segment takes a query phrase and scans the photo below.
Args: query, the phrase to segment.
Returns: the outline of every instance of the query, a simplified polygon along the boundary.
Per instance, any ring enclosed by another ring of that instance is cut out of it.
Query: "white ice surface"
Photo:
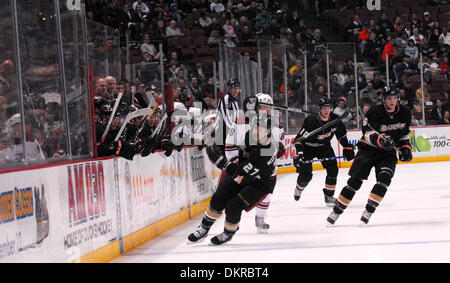
[[[195,245],[187,245],[187,236],[201,223],[201,215],[132,250],[112,262],[181,263],[199,262],[204,263],[267,263],[290,262],[298,263],[309,262],[360,262],[364,263],[393,262],[450,262],[450,162],[398,165],[393,181],[384,199],[373,216],[367,227],[360,227],[360,218],[375,180],[374,171],[358,192],[350,205],[333,227],[327,226],[326,218],[332,210],[324,205],[322,189],[325,181],[326,171],[315,171],[313,179],[304,192],[299,202],[294,201],[293,195],[297,174],[280,175],[269,209],[266,222],[270,224],[270,233],[265,235],[257,234],[254,223],[254,211],[243,213],[240,229],[231,242],[219,247],[209,247],[209,239],[223,230],[223,217],[214,224],[206,241]],[[348,169],[340,169],[336,197],[348,180]]]

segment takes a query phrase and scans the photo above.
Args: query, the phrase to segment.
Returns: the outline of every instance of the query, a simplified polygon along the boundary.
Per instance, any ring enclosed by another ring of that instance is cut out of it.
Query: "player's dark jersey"
[[[253,184],[257,183],[261,185],[261,189],[266,191],[268,193],[272,193],[276,183],[277,174],[276,171],[276,164],[278,149],[277,147],[270,144],[264,146],[260,145],[251,145],[247,144],[245,148],[241,148],[239,152],[239,162],[243,162],[247,160],[256,168],[259,170],[260,180],[256,180],[245,176],[241,183],[242,184]],[[246,133],[246,142],[249,138],[250,131]]]
[[[385,134],[391,137],[396,145],[396,146],[400,146],[405,143],[409,143],[409,139],[411,118],[411,113],[409,108],[403,105],[397,106],[393,113],[386,112],[384,105],[377,105],[370,109],[363,121],[363,126],[362,130],[363,136],[358,142],[358,146],[360,149],[369,148],[379,148],[378,146],[373,144],[370,138],[373,133]]]
[[[347,131],[344,124],[340,120],[338,123],[331,127],[324,130],[309,138],[300,144],[296,144],[297,152],[303,151],[305,145],[307,146],[319,148],[323,146],[329,146],[330,142],[334,135],[336,135],[336,137],[343,146],[346,146],[348,143],[347,135]],[[316,115],[311,115],[306,118],[301,129],[296,138],[305,137],[311,132],[321,127],[327,123],[339,118],[340,117],[335,114],[331,112],[328,121],[323,121]]]

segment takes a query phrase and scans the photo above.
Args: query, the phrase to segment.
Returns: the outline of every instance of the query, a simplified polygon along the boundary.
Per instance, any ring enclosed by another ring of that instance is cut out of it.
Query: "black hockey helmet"
[[[385,87],[382,92],[381,95],[381,96],[383,100],[383,101],[389,96],[397,96],[395,97],[399,98],[399,95],[395,89],[392,89],[388,87]]]
[[[240,84],[239,80],[235,79],[230,79],[227,83],[227,88],[240,88]]]
[[[322,97],[319,101],[318,106],[319,104],[319,108],[321,108],[325,106],[327,106],[332,107],[331,100],[327,97]]]

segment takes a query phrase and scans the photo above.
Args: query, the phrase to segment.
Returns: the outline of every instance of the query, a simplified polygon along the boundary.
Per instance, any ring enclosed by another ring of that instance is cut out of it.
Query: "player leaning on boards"
[[[228,161],[220,146],[214,145],[206,147],[206,151],[211,162],[217,166],[220,170],[226,171],[226,174],[213,195],[208,208],[204,215],[200,225],[195,231],[188,236],[189,244],[198,243],[205,239],[211,227],[215,222],[225,212],[226,217],[224,231],[211,239],[211,245],[220,245],[230,241],[239,228],[242,211],[250,211],[260,202],[273,192],[276,182],[276,172],[275,163],[277,156],[277,147],[273,145],[271,135],[271,120],[269,115],[262,115],[255,119],[257,123],[251,123],[248,131],[243,136],[245,143],[238,142],[246,145],[239,148],[238,158],[233,161]]]
[[[349,205],[355,194],[361,187],[363,180],[366,180],[370,174],[371,169],[375,167],[377,183],[373,187],[361,219],[363,225],[368,223],[370,218],[384,197],[394,175],[397,162],[397,157],[396,146],[399,150],[399,159],[403,162],[408,162],[412,160],[412,155],[410,141],[410,131],[411,113],[408,107],[400,105],[398,94],[393,90],[386,88],[382,94],[384,103],[371,108],[363,122],[363,126],[362,130],[363,136],[358,143],[359,151],[355,159],[349,172],[350,178],[340,194],[331,214],[326,220],[333,225],[339,217]]]
[[[338,172],[339,171],[335,154],[330,142],[335,134],[339,142],[343,147],[343,153],[345,158],[349,161],[353,160],[355,155],[353,145],[349,143],[347,136],[347,131],[342,121],[338,121],[336,124],[321,131],[314,135],[309,134],[313,131],[321,127],[334,120],[340,118],[336,114],[332,113],[331,101],[326,97],[322,97],[319,102],[320,109],[318,115],[311,115],[306,118],[300,131],[294,140],[305,138],[303,142],[297,142],[295,145],[297,152],[293,159],[294,165],[297,169],[298,177],[294,194],[294,198],[297,202],[300,198],[302,193],[312,179],[312,162],[307,162],[315,158],[322,159],[321,163],[327,172],[325,187],[323,190],[325,198],[326,205],[331,207],[335,205],[336,200],[333,196],[336,188]]]

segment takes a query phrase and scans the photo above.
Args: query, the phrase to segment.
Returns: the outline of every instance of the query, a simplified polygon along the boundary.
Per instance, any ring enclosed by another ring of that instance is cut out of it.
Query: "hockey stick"
[[[310,164],[310,163],[326,161],[340,159],[346,158],[344,156],[340,156],[338,157],[332,157],[317,159],[309,160],[302,162],[305,164]]]
[[[125,120],[118,133],[116,136],[114,141],[118,141],[120,138],[129,121],[138,117],[144,116],[142,117],[145,117],[141,120],[141,124],[148,117],[153,115],[156,110],[154,108],[153,110],[149,108],[143,108],[145,109],[140,109],[129,114],[128,115]],[[152,110],[152,112],[149,111]]]
[[[103,144],[105,140],[110,128],[112,122],[114,118],[116,112],[120,103],[121,97],[122,99],[123,94],[121,91],[118,95],[118,96],[114,105],[113,110],[111,114],[106,128],[102,136],[101,141]]]
[[[158,109],[159,105],[160,104],[156,103],[152,110],[153,111],[142,120],[141,121],[140,126],[138,130],[134,136],[132,140],[132,144],[133,143],[137,140],[145,126],[145,124],[148,120],[152,118],[157,109]]]
[[[293,112],[307,114],[317,114],[317,113],[310,111],[305,111],[301,109],[297,108],[290,107],[277,105],[265,103],[263,102],[258,102],[259,105],[267,106],[279,109],[286,110]]]
[[[346,111],[343,115],[336,119],[329,122],[313,131],[309,133],[305,136],[300,137],[296,139],[291,143],[296,144],[297,144],[302,142],[315,135],[320,132],[333,126],[347,117],[349,113],[349,111]]]

